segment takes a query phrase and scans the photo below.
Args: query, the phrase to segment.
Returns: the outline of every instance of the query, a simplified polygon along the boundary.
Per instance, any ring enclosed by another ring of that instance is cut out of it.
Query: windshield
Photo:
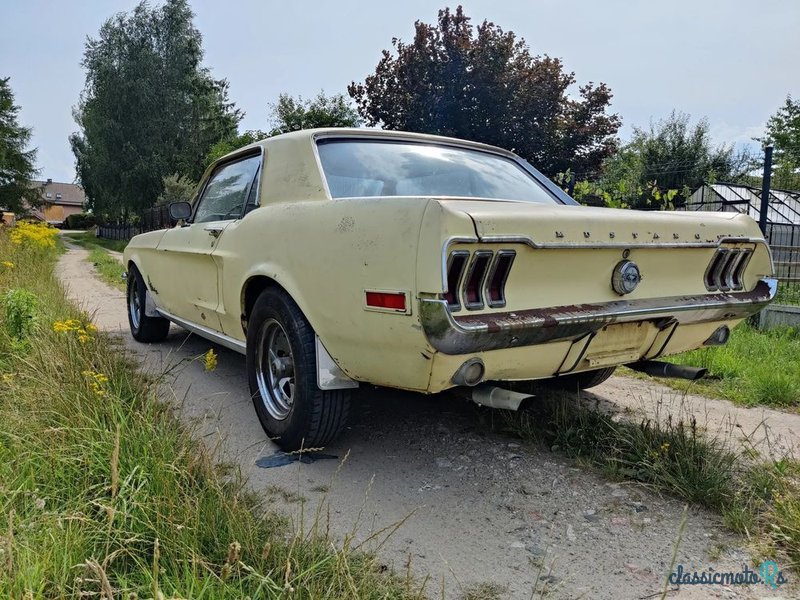
[[[321,139],[317,144],[323,170],[332,198],[387,196],[446,196],[504,200],[513,200],[552,204],[558,201],[515,161],[500,155],[473,149],[419,142],[343,139]]]

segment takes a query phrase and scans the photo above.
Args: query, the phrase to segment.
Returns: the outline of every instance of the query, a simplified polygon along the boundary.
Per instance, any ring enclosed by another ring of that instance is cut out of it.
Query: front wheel
[[[350,390],[319,390],[317,379],[315,333],[299,308],[286,293],[277,289],[268,289],[257,299],[248,322],[247,335],[247,371],[250,390],[256,412],[266,434],[283,449],[288,451],[325,446],[338,435],[346,423],[349,410]]]
[[[146,343],[163,341],[169,333],[170,323],[166,318],[147,316],[145,312],[146,298],[146,285],[140,273],[135,267],[131,266],[127,282],[127,307],[128,319],[131,333],[135,340]]]

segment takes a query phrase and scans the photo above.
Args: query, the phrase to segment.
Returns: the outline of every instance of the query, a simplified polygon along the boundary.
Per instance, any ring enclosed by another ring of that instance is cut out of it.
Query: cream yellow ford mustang
[[[134,236],[123,254],[128,274],[128,311],[132,336],[143,343],[164,340],[172,323],[245,355],[254,408],[267,434],[285,449],[326,445],[346,422],[350,391],[362,383],[433,393],[456,387],[483,405],[516,409],[529,394],[529,381],[550,378],[555,384],[584,388],[604,381],[619,364],[653,373],[697,377],[698,371],[653,360],[661,356],[728,341],[729,329],[773,300],[776,289],[770,253],[755,222],[745,215],[727,213],[643,212],[579,206],[548,179],[511,152],[478,143],[427,135],[359,129],[320,129],[283,134],[238,150],[210,166],[192,203],[174,203],[169,209],[178,226]]]

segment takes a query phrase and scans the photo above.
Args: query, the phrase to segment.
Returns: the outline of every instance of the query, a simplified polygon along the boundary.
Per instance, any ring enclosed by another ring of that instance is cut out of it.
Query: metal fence
[[[97,236],[108,239],[119,240],[128,240],[137,234],[155,230],[173,227],[176,223],[169,215],[169,204],[163,204],[154,206],[142,212],[137,219],[138,222],[133,224],[111,224],[99,225],[97,228]]]
[[[126,224],[106,224],[97,226],[97,237],[114,240],[121,240],[125,241],[142,232],[142,231],[138,225]]]
[[[785,243],[788,242],[800,242],[800,227],[792,227],[790,231],[782,231],[780,236],[774,234],[778,232],[770,231],[770,229],[779,227],[767,225],[767,237],[772,251],[776,275],[779,280],[778,295],[775,303],[784,304],[800,305],[800,243]],[[775,240],[782,242],[776,244]],[[785,226],[780,227],[785,230]]]
[[[168,228],[172,227],[177,223],[169,216],[169,204],[156,205],[144,211],[140,216],[140,226],[142,232]]]

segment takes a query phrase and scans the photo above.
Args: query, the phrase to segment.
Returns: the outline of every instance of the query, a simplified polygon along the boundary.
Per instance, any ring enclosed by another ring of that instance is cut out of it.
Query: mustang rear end
[[[439,240],[441,257],[436,293],[420,294],[420,322],[434,356],[429,391],[484,381],[540,379],[596,370],[653,359],[702,346],[726,343],[731,328],[772,301],[776,291],[769,251],[753,221],[745,216],[702,213],[656,213],[516,203],[440,200],[425,213],[430,222],[426,230],[431,237],[448,228],[445,221],[460,222],[459,213],[468,214],[474,230]]]

